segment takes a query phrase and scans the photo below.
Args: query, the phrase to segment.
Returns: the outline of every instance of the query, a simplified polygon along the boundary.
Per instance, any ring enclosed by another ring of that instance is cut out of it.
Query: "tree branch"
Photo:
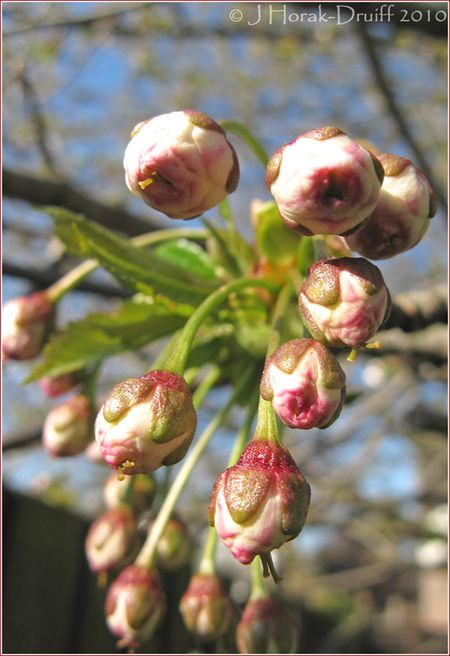
[[[58,182],[36,177],[8,169],[3,169],[3,192],[5,196],[23,200],[36,205],[57,205],[85,215],[90,219],[108,227],[122,232],[130,236],[134,236],[157,229],[162,227],[153,219],[143,220],[131,214],[123,208],[106,205],[96,200],[84,192],[74,187],[67,182],[58,181]]]
[[[394,327],[399,328],[405,332],[413,332],[435,323],[447,323],[448,313],[447,296],[447,288],[444,283],[440,283],[426,290],[417,290],[397,295],[394,300],[390,316],[386,323],[383,326],[383,331]]]

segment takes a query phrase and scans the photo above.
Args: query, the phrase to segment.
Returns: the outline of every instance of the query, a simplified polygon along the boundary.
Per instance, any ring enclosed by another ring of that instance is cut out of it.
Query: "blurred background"
[[[133,125],[153,115],[189,107],[246,123],[270,152],[312,127],[332,124],[384,151],[408,157],[428,175],[438,196],[439,209],[423,242],[410,252],[379,264],[395,302],[395,311],[380,338],[383,350],[362,355],[351,365],[343,360],[351,394],[338,422],[325,431],[287,432],[285,441],[313,489],[309,521],[301,536],[276,554],[282,576],[281,591],[302,623],[300,653],[441,653],[447,651],[447,391],[446,384],[447,248],[447,3],[394,3],[391,17],[380,17],[381,3],[342,4],[338,21],[334,3],[214,3],[4,2],[3,19],[3,301],[48,286],[77,263],[52,235],[52,223],[40,206],[62,205],[129,236],[174,224],[130,195],[123,180],[122,157]],[[115,651],[103,619],[103,595],[85,562],[83,542],[88,525],[102,510],[102,488],[107,472],[82,456],[54,461],[40,447],[42,423],[54,402],[45,399],[37,384],[22,385],[30,366],[10,361],[3,369],[4,653],[95,653]],[[180,510],[200,543],[206,528],[206,505],[212,483],[225,464],[241,415],[236,413],[214,441],[182,499]],[[58,319],[60,327],[92,310],[113,310],[123,293],[108,274],[99,270],[62,301]],[[251,236],[247,209],[253,198],[269,199],[262,168],[246,145],[231,137],[241,163],[241,183],[230,201],[243,235]],[[175,607],[189,579],[188,569],[166,580],[171,593],[168,619],[146,651],[160,653],[199,651],[182,627]],[[99,399],[120,379],[146,372],[155,348],[111,358],[102,369]],[[249,573],[219,549],[220,572],[227,578],[234,601],[241,606],[249,593]],[[210,397],[199,421],[202,427],[223,401],[220,391]]]

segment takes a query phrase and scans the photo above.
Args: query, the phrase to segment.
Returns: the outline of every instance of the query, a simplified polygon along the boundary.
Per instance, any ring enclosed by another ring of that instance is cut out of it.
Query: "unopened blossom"
[[[256,555],[264,555],[299,535],[305,523],[310,501],[310,487],[298,468],[287,449],[279,444],[264,439],[253,439],[248,445],[235,465],[229,468],[219,476],[212,491],[209,509],[209,524],[216,527],[217,532],[234,557],[244,564],[250,563]]]
[[[114,635],[120,638],[118,646],[133,649],[146,640],[150,639],[164,616],[166,606],[165,597],[157,571],[136,565],[130,565],[124,569],[114,581],[108,590],[105,607],[106,620],[109,628]]]
[[[124,159],[125,177],[126,183],[131,192],[143,199],[145,203],[175,219],[189,219],[199,215],[215,206],[236,189],[239,179],[239,167],[236,153],[227,139],[225,132],[214,120],[204,113],[193,110],[183,110],[160,115],[140,123],[134,129],[131,140],[126,149]]]
[[[36,357],[41,351],[53,323],[54,309],[45,291],[40,291],[8,301],[4,306],[2,312],[2,355],[3,359],[26,360]]]
[[[85,549],[90,569],[95,573],[107,572],[123,564],[129,556],[135,543],[137,526],[134,516],[130,508],[126,504],[106,511],[91,524],[86,538]]]
[[[266,183],[275,199],[284,222],[290,228],[303,235],[322,234],[333,234],[338,235],[349,234],[367,219],[376,206],[384,174],[382,166],[374,155],[349,138],[346,134],[336,127],[327,126],[304,133],[291,142],[286,144],[273,154],[266,170]]]
[[[49,412],[45,421],[43,429],[43,442],[44,446],[50,454],[56,457],[74,456],[82,452],[87,446],[91,437],[91,426],[90,422],[91,412],[90,402],[87,396],[83,395],[77,395],[58,406]]]
[[[388,318],[391,306],[390,295],[379,268],[363,258],[339,258],[318,262],[313,265],[301,288],[299,296],[299,308],[302,319],[314,339],[331,346],[357,348],[366,344],[374,335],[383,322]]]
[[[230,599],[219,577],[214,574],[208,574],[199,572],[192,577],[188,587],[180,601],[180,611],[185,625],[188,630],[201,640],[206,641],[215,641],[226,633],[234,619],[234,610]]]
[[[281,421],[292,428],[308,429],[316,427],[323,428],[329,425],[339,416],[345,397],[345,375],[338,361],[325,346],[314,340],[305,338],[291,340],[278,348],[266,362],[260,388],[261,396],[266,400],[271,402],[274,409]]]
[[[196,427],[196,415],[190,391],[186,382],[182,377],[163,370],[156,370],[139,377],[127,379],[114,387],[99,412],[96,420],[95,429],[96,440],[100,445],[103,457],[112,468],[121,470],[124,474],[150,473],[163,465],[173,465],[184,457],[191,443]]]
[[[407,159],[391,154],[383,154],[378,157],[385,171],[385,176],[377,204],[368,221],[356,232],[347,237],[347,243],[353,250],[370,259],[386,259],[409,250],[418,244],[428,229],[430,222],[436,211],[436,199],[427,177]]]
[[[122,479],[118,478],[117,473],[111,473],[105,484],[103,492],[103,497],[106,507],[110,509],[118,507],[125,502],[132,508],[136,515],[150,509],[156,493],[156,484],[152,475],[148,474],[136,474],[132,478],[128,477]]]
[[[68,373],[57,376],[40,378],[39,385],[46,396],[50,398],[55,398],[65,393],[70,390],[78,384],[79,380],[75,373]]]
[[[171,572],[184,566],[189,562],[192,551],[192,545],[186,525],[178,517],[172,517],[167,523],[158,542],[156,549],[158,567],[165,571]]]
[[[241,619],[236,629],[236,641],[240,654],[246,654],[252,653],[263,654],[296,653],[298,642],[298,627],[292,616],[282,603],[273,598],[264,596],[258,598],[250,599],[245,606]]]

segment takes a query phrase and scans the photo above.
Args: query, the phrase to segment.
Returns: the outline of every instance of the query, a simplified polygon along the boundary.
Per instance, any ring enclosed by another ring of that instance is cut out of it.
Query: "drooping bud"
[[[137,125],[132,134],[132,138],[125,151],[124,162],[126,184],[132,193],[142,198],[146,204],[174,219],[189,219],[199,215],[215,206],[236,189],[239,179],[239,167],[236,153],[226,137],[224,130],[208,115],[194,110],[184,110],[156,116]]]
[[[109,571],[124,564],[132,551],[135,542],[137,526],[132,511],[128,506],[124,505],[109,510],[96,519],[91,525],[85,541],[85,549],[87,558],[91,571],[98,574]]]
[[[112,473],[106,482],[103,492],[104,501],[107,508],[116,508],[125,502],[133,509],[134,513],[138,515],[142,512],[149,510],[153,502],[156,492],[156,484],[154,479],[151,475],[145,474],[138,474],[132,477],[132,479],[127,478],[119,479],[116,473]]]
[[[109,588],[106,600],[105,609],[107,624],[112,633],[120,638],[118,646],[128,647],[132,649],[152,636],[163,616],[165,611],[165,596],[161,586],[157,570],[149,570],[144,567],[136,565],[130,565],[122,571]]]
[[[21,360],[27,360],[36,357],[40,352],[53,323],[54,308],[45,291],[40,291],[11,300],[4,305],[2,313],[2,354],[4,359]]]
[[[248,445],[235,465],[229,468],[219,476],[212,491],[209,509],[209,524],[216,527],[217,532],[234,557],[244,564],[250,563],[256,555],[267,554],[298,535],[305,523],[310,501],[310,487],[298,468],[287,449],[279,444],[261,439],[253,439]]]
[[[419,243],[429,227],[430,221],[436,211],[436,202],[432,188],[426,176],[407,159],[390,154],[383,154],[378,157],[385,169],[385,177],[382,185],[378,202],[368,221],[356,232],[347,238],[348,246],[368,259],[386,259],[409,250]]]
[[[112,468],[121,470],[125,474],[150,473],[163,465],[173,465],[184,457],[191,443],[196,427],[196,415],[192,400],[192,396],[186,382],[182,377],[163,370],[156,370],[139,377],[127,379],[115,386],[101,408],[96,420],[95,429],[96,439],[100,445],[104,459]]]
[[[236,641],[240,654],[257,653],[261,654],[282,653],[296,653],[298,642],[298,627],[294,619],[285,606],[275,599],[268,597],[249,599],[244,609],[242,617],[236,629]]]
[[[288,227],[303,235],[322,234],[343,235],[355,230],[371,213],[375,208],[384,174],[382,166],[374,155],[359,145],[338,128],[328,126],[306,132],[274,153],[269,162],[266,173],[266,183],[276,201],[283,220]]]
[[[329,425],[339,416],[345,397],[345,374],[337,360],[326,347],[313,339],[293,339],[278,348],[267,360],[261,382],[260,391],[262,398],[270,402],[281,421],[292,428],[308,429],[316,427],[323,428]]]
[[[234,616],[234,610],[230,598],[226,593],[219,577],[214,574],[196,573],[191,579],[188,587],[180,601],[180,611],[186,628],[198,638],[206,642],[216,640],[225,634],[229,628]]]
[[[67,373],[59,376],[40,378],[39,384],[40,388],[48,398],[55,398],[69,391],[79,383],[79,377],[74,373]]]
[[[302,319],[314,339],[331,346],[357,348],[367,343],[374,335],[380,326],[389,316],[391,305],[390,295],[380,271],[376,266],[363,258],[340,258],[317,262],[313,265],[301,288],[299,296],[299,308]]]
[[[187,528],[180,519],[173,517],[167,523],[156,547],[157,559],[157,564],[162,570],[170,572],[180,568],[189,562],[192,548],[192,546]]]
[[[44,446],[52,456],[59,457],[73,456],[82,452],[88,444],[91,437],[91,430],[90,421],[91,409],[90,402],[87,396],[83,395],[77,395],[50,411],[45,421],[43,431],[43,442]]]

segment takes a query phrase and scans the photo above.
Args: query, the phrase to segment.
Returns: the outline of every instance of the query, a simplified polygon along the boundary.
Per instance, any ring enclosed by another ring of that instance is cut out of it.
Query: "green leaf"
[[[274,202],[270,201],[263,204],[255,211],[256,227],[255,231],[257,244],[260,250],[272,264],[285,264],[295,259],[299,243],[299,237],[287,228],[283,223],[278,208]]]
[[[97,259],[101,265],[116,277],[124,286],[151,296],[162,295],[174,300],[196,305],[209,295],[217,285],[208,284],[191,273],[168,262],[157,255],[133,246],[129,240],[77,214],[61,208],[50,207],[45,209],[54,221],[57,234],[72,254],[81,257],[91,257]]]
[[[180,328],[185,322],[191,310],[182,305],[173,310],[164,303],[141,303],[131,300],[121,304],[118,309],[110,313],[92,313],[80,321],[71,323],[61,333],[53,335],[44,349],[43,360],[36,365],[25,382],[30,382],[46,376],[55,376],[70,372],[96,364],[108,357],[129,350],[135,350]]]
[[[206,280],[213,281],[217,281],[217,277],[213,261],[209,254],[196,243],[185,239],[177,239],[179,240],[165,242],[153,250],[158,257],[184,271],[189,275],[193,275]]]

